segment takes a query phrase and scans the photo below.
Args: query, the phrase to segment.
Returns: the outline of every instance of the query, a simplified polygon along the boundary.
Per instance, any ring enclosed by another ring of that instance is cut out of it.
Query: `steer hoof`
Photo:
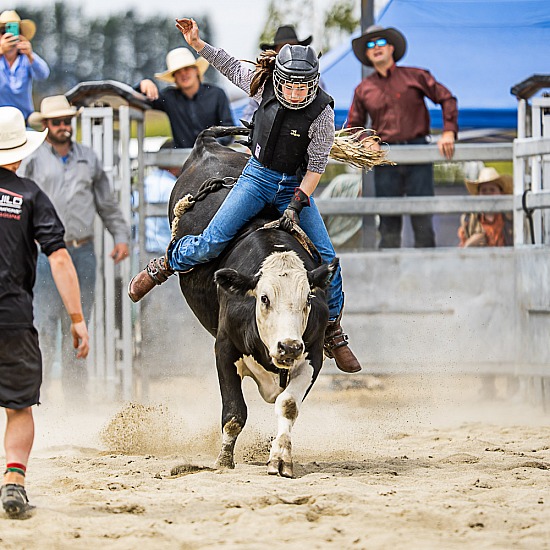
[[[267,464],[267,473],[270,475],[278,475],[279,473],[279,466],[281,461],[279,460],[270,460]]]
[[[293,464],[291,463],[287,463],[283,462],[280,468],[280,474],[282,477],[289,478],[293,478]]]
[[[218,457],[215,463],[215,468],[219,470],[222,469],[235,469],[234,457],[227,453],[222,453]]]
[[[270,475],[279,475],[283,477],[289,478],[293,478],[293,466],[292,462],[288,463],[278,459],[271,459],[267,464],[267,473]]]

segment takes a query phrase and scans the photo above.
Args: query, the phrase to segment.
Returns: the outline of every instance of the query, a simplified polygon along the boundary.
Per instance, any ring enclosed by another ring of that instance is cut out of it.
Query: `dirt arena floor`
[[[480,381],[472,377],[425,376],[365,377],[358,375],[343,380],[324,376],[305,401],[294,431],[295,480],[266,475],[269,440],[276,431],[272,407],[262,402],[251,382],[244,383],[249,406],[249,422],[237,445],[237,467],[231,471],[218,472],[211,469],[218,452],[220,401],[215,377],[174,379],[152,382],[149,404],[106,404],[105,392],[97,392],[90,406],[83,401],[74,408],[65,404],[55,385],[48,400],[35,411],[37,434],[27,482],[29,497],[37,509],[27,521],[8,520],[0,514],[0,549],[204,549],[233,548],[254,550],[268,548],[303,549],[460,549],[550,548],[550,414],[516,394],[509,398],[505,380],[497,380],[497,395],[491,400],[479,400]]]

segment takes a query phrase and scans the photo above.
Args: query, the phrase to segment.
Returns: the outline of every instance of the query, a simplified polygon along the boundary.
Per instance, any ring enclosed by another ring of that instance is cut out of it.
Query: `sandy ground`
[[[473,378],[429,377],[384,377],[381,386],[369,389],[346,384],[335,390],[335,380],[324,376],[305,401],[294,431],[295,480],[266,475],[269,440],[276,428],[271,406],[263,403],[250,383],[244,384],[249,404],[249,422],[237,445],[237,467],[231,471],[218,472],[211,469],[219,449],[219,397],[215,378],[180,378],[152,383],[149,405],[108,403],[96,396],[97,405],[69,407],[53,392],[48,402],[36,409],[37,437],[27,479],[28,493],[37,511],[26,521],[9,520],[0,515],[0,549],[90,549],[307,548],[369,549],[550,548],[550,438],[549,413],[520,399],[507,399],[503,380],[495,400],[482,402],[479,398],[479,381]]]

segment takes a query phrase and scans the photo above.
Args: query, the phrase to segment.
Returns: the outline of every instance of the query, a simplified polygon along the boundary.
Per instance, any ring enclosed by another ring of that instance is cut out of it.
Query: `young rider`
[[[268,204],[274,205],[282,214],[281,220],[289,219],[301,226],[318,250],[323,260],[328,263],[335,257],[335,252],[312,195],[326,167],[334,139],[334,115],[332,98],[318,87],[319,67],[317,56],[311,46],[285,45],[278,53],[268,52],[261,55],[254,72],[221,49],[212,47],[200,38],[197,23],[192,19],[178,19],[176,25],[189,45],[236,85],[251,95],[260,105],[255,115],[252,139],[252,155],[235,185],[205,230],[199,235],[188,235],[172,243],[164,257],[154,259],[130,282],[129,293],[132,300],[137,301],[156,285],[160,284],[176,271],[184,273],[200,263],[209,261],[217,257],[242,227]],[[362,369],[350,348],[340,323],[344,300],[340,267],[328,288],[329,322],[325,335],[325,354],[334,358],[339,370],[352,373]],[[297,173],[306,165],[303,177]]]

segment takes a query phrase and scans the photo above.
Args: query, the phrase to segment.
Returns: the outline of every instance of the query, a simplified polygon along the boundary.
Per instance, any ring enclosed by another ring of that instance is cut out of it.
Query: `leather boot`
[[[348,337],[344,332],[340,324],[341,314],[336,320],[328,323],[325,333],[324,348],[324,352],[327,357],[334,359],[338,368],[342,371],[348,373],[358,373],[362,368],[358,360],[348,345]]]
[[[165,282],[175,272],[169,267],[165,255],[158,258],[153,258],[143,270],[131,279],[128,288],[128,295],[134,303],[142,299],[152,288]]]

